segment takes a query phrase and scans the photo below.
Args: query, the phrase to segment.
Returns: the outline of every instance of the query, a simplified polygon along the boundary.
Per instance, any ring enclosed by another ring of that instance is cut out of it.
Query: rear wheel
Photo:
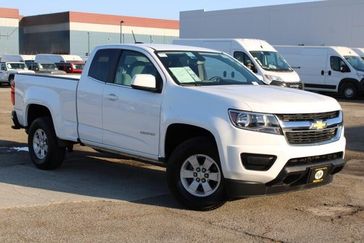
[[[223,174],[220,166],[220,162],[216,146],[210,139],[203,137],[190,139],[178,146],[171,156],[168,162],[167,175],[168,184],[171,191],[177,200],[186,207],[196,210],[211,210],[223,205],[225,201],[223,185]]]
[[[57,138],[53,127],[53,123],[50,117],[42,117],[34,120],[30,127],[29,131],[28,140],[29,153],[32,161],[38,169],[49,170],[55,169],[61,166],[65,156],[65,147],[59,146],[57,142]]]
[[[343,98],[348,99],[355,99],[357,97],[358,91],[357,87],[352,83],[344,83],[341,87],[340,89],[340,93]]]

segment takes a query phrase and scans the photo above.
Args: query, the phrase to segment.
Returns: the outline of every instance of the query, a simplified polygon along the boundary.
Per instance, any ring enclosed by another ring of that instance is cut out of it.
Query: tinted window
[[[330,64],[331,68],[333,71],[344,72],[350,72],[350,69],[343,60],[339,57],[335,56],[331,56],[330,59]]]
[[[99,50],[95,55],[92,61],[88,75],[91,77],[104,82],[111,82],[113,79],[113,72],[120,55],[120,50],[118,49],[102,49],[104,50]]]
[[[132,51],[123,51],[122,55],[116,69],[116,73],[114,79],[114,83],[122,85],[130,86],[133,79],[135,75],[140,74],[150,74],[156,77],[157,83],[161,84],[161,79],[159,73],[155,67],[146,56],[138,52]]]
[[[235,58],[246,66],[252,63],[251,59],[250,59],[248,55],[243,52],[237,52],[239,51],[235,52],[234,53],[234,58]]]

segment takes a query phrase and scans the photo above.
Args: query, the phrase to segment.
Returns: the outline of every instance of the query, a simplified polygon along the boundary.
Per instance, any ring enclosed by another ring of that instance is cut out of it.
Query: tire
[[[65,156],[65,152],[66,148],[62,147],[57,144],[57,138],[54,130],[53,123],[50,117],[41,117],[33,121],[30,127],[28,137],[28,143],[29,153],[32,161],[37,168],[44,170],[53,170],[61,166],[63,162]]]
[[[216,146],[212,140],[205,137],[197,137],[184,142],[175,149],[168,160],[167,171],[167,181],[170,190],[179,203],[190,209],[204,211],[215,209],[221,206],[225,203],[225,194],[223,186],[224,179]]]
[[[358,92],[358,90],[355,84],[351,83],[345,83],[341,86],[340,90],[340,94],[343,98],[352,100],[356,98],[357,98]]]

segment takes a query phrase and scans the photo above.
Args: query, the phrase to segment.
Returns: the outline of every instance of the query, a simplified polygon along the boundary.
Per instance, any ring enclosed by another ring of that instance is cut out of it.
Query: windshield
[[[169,51],[167,52],[156,52],[159,58],[166,68],[176,83],[180,85],[193,85],[197,86],[216,85],[231,85],[235,84],[240,85],[262,84],[262,82],[258,80],[256,76],[253,74],[238,61],[222,53],[203,52],[185,51]]]
[[[73,65],[73,69],[79,70],[83,70],[84,66],[84,64],[71,64]]]
[[[265,51],[251,51],[250,53],[260,65],[263,69],[270,71],[290,72],[293,71],[283,57],[278,54],[277,52]]]
[[[354,68],[358,71],[364,71],[364,62],[360,57],[356,56],[345,56],[345,58],[353,68]]]
[[[39,64],[39,68],[41,69],[52,70],[58,70],[55,64]]]
[[[26,69],[26,67],[25,63],[7,63],[7,68],[10,69]]]

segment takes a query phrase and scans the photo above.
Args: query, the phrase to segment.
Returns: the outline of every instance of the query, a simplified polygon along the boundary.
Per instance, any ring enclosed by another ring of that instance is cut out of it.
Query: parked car
[[[267,84],[287,87],[298,88],[302,89],[302,84],[298,75],[289,65],[282,56],[278,53],[276,49],[267,42],[263,40],[253,39],[179,39],[174,41],[174,44],[178,44],[185,45],[203,47],[222,51],[231,55],[253,71],[262,80]]]
[[[12,98],[14,109],[12,116],[15,128],[25,128],[28,134],[28,146],[31,159],[38,168],[48,170],[60,167],[64,159],[66,148],[71,151],[74,144],[81,143],[99,150],[125,155],[132,158],[158,163],[167,167],[167,179],[170,190],[179,202],[192,209],[203,210],[213,209],[223,204],[225,200],[316,187],[330,183],[334,175],[344,167],[345,140],[342,109],[335,99],[306,91],[266,85],[237,60],[221,52],[202,48],[171,45],[132,44],[126,45],[109,45],[97,47],[93,52],[80,79],[17,74],[12,86]]]
[[[51,63],[52,64],[44,63],[43,64],[34,62],[34,63],[30,65],[29,69],[32,70],[37,73],[44,74],[44,73],[51,74],[66,74],[66,72],[59,70],[56,65]]]
[[[14,79],[14,75],[17,73],[34,73],[33,71],[29,70],[24,62],[1,62],[0,65],[0,85],[4,83],[10,85],[12,79],[13,80]]]
[[[332,92],[338,93],[343,97],[347,99],[354,99],[364,91],[364,61],[360,58],[358,54],[351,49],[346,47],[322,46],[313,47],[307,46],[275,46],[278,51],[283,54],[293,68],[295,68],[299,74],[304,84],[305,90]]]
[[[66,72],[67,73],[82,73],[83,68],[84,66],[84,62],[80,56],[74,55],[68,55],[48,54],[37,54],[36,57],[35,61],[38,63],[52,63],[56,65],[58,69]]]
[[[33,62],[34,64],[35,55],[9,55],[7,54],[2,56],[2,62],[23,62],[27,65],[28,69]]]

